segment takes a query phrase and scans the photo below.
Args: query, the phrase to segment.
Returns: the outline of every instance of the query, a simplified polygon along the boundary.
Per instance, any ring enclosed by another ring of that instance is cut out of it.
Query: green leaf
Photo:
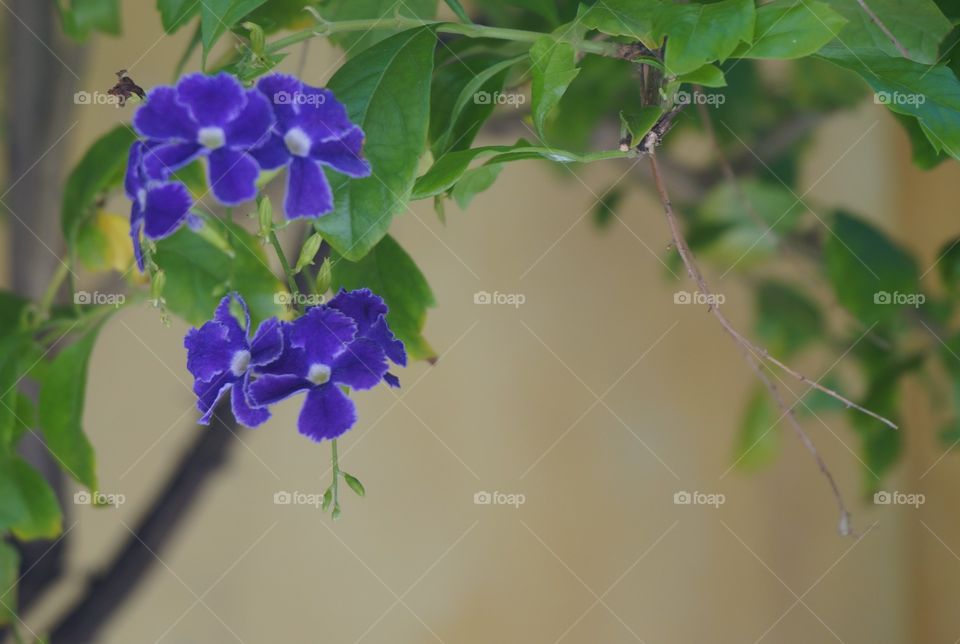
[[[950,157],[936,149],[930,141],[916,118],[892,112],[894,116],[906,132],[911,144],[912,156],[913,163],[923,169],[928,170],[937,166]]]
[[[26,307],[30,304],[29,300],[12,292],[0,290],[0,337],[4,337],[17,330],[20,326],[21,319]]]
[[[120,7],[119,0],[57,0],[57,5],[62,21],[64,32],[74,40],[83,41],[87,39],[92,32],[96,31],[118,36],[120,32]]]
[[[468,24],[472,23],[471,19],[462,5],[458,0],[444,0],[447,5],[454,13],[460,21]]]
[[[910,55],[910,60],[927,65],[938,63],[940,44],[953,27],[932,0],[869,0],[868,4],[871,10],[883,23]],[[902,56],[899,50],[855,0],[827,0],[831,7],[849,21],[834,41],[824,48],[823,53],[828,56],[872,58],[889,57],[898,58]]]
[[[418,161],[424,150],[429,116],[431,78],[436,38],[432,28],[418,28],[395,35],[368,48],[342,66],[327,85],[346,106],[352,121],[362,127],[366,135],[365,154],[372,167],[372,176],[364,179],[351,179],[331,173],[330,180],[334,193],[335,211],[317,220],[316,227],[333,248],[349,259],[359,259],[372,249],[388,230],[392,217],[404,209],[416,176]]]
[[[409,18],[432,19],[436,11],[436,0],[405,0],[401,3],[394,0],[332,0],[319,7],[323,19],[332,21],[384,19],[384,27],[362,32],[333,34],[331,41],[343,47],[350,56],[357,55],[369,47],[393,35],[397,31],[389,26],[390,20],[397,14]]]
[[[745,410],[741,425],[734,459],[737,467],[747,470],[755,470],[767,465],[776,457],[779,447],[780,428],[777,427],[780,415],[765,387],[755,389]]]
[[[641,108],[636,112],[620,112],[620,118],[622,126],[630,136],[630,147],[638,144],[641,140],[657,122],[663,114],[663,108],[659,106],[646,106]]]
[[[484,165],[466,171],[451,191],[451,196],[462,210],[466,210],[475,196],[491,187],[495,181],[503,167],[503,164]]]
[[[825,3],[817,1],[776,0],[757,8],[753,44],[741,44],[731,56],[735,58],[775,59],[789,59],[807,56],[816,52],[836,37],[848,20]]]
[[[543,36],[534,43],[530,50],[530,58],[532,62],[532,108],[534,124],[541,138],[545,138],[544,127],[548,115],[559,102],[568,87],[579,72],[576,63],[576,51],[571,44],[557,40],[551,36]]]
[[[201,0],[157,0],[157,8],[161,15],[161,23],[166,33],[173,33],[181,27],[192,17],[197,13],[201,5]]]
[[[365,496],[365,491],[364,487],[361,482],[357,478],[352,475],[347,473],[343,473],[344,479],[347,484],[358,496],[363,497]]]
[[[256,237],[237,225],[222,221],[224,233],[219,244],[188,229],[182,229],[173,235],[158,242],[154,260],[167,276],[163,293],[167,308],[191,324],[199,325],[208,320],[220,299],[228,292],[237,291],[243,296],[250,309],[253,325],[282,311],[275,295],[285,289],[270,269],[263,249]]]
[[[200,11],[201,15],[201,29],[204,63],[212,47],[225,31],[230,30],[248,14],[266,2],[266,0],[203,0]]]
[[[358,262],[351,262],[335,254],[332,265],[332,282],[334,290],[367,288],[384,298],[389,310],[387,321],[394,334],[405,344],[408,353],[412,359],[430,359],[436,355],[422,334],[427,309],[435,306],[434,296],[423,275],[412,259],[391,236],[385,236],[375,248]]]
[[[97,490],[97,483],[94,451],[82,428],[88,365],[101,324],[88,331],[71,345],[61,351],[53,360],[40,383],[39,404],[39,422],[48,448],[62,468],[76,480],[91,490]]]
[[[937,267],[944,285],[954,294],[960,293],[960,237],[955,237],[943,245],[937,254]]]
[[[882,232],[866,222],[840,211],[835,217],[824,246],[825,270],[839,302],[852,313],[864,325],[888,321],[898,314],[901,306],[897,304],[897,295],[906,296],[919,294],[918,269],[912,256],[892,241]]]
[[[658,15],[656,25],[657,33],[668,40],[664,63],[668,72],[676,76],[692,72],[713,61],[723,61],[733,53],[741,42],[751,43],[754,35],[755,12],[753,0],[726,0],[707,5],[691,4],[666,6]]]
[[[768,350],[781,357],[789,357],[812,342],[823,337],[825,329],[822,315],[817,305],[801,292],[784,282],[766,280],[760,283],[756,290],[757,304],[757,314],[756,331]]]
[[[720,68],[712,64],[708,64],[691,72],[679,76],[677,80],[682,83],[689,83],[714,88],[725,87],[727,82],[723,72]]]
[[[18,591],[17,587],[19,578],[20,559],[18,550],[6,541],[0,541],[0,587],[3,591],[0,597],[0,626],[8,625],[16,619],[15,607],[18,606]]]
[[[31,353],[31,337],[27,334],[12,334],[6,335],[0,335],[0,453],[9,451],[11,447],[15,444],[14,437],[19,426],[18,419],[18,386],[24,376],[24,370],[30,367]]]
[[[11,526],[14,535],[20,540],[49,539],[56,538],[62,531],[62,514],[55,494],[45,479],[28,463],[22,459],[14,457],[8,460],[2,467],[11,467],[13,476],[18,487],[20,496],[27,511],[24,517]]]
[[[618,151],[607,151],[585,154],[581,154],[544,147],[533,146],[521,139],[513,146],[486,146],[451,152],[438,159],[416,182],[411,197],[415,200],[428,198],[447,191],[461,179],[472,161],[480,156],[491,154],[495,155],[486,163],[490,165],[512,161],[531,159],[543,159],[560,163],[589,163],[595,161],[627,157],[628,153]]]
[[[578,20],[589,29],[595,29],[605,34],[615,36],[625,36],[640,41],[650,49],[657,49],[661,43],[659,37],[655,37],[654,21],[656,14],[666,6],[658,0],[606,0],[589,7],[581,5]]]
[[[76,240],[79,228],[95,214],[97,198],[106,191],[122,182],[129,150],[137,135],[126,125],[120,125],[99,138],[87,151],[68,177],[65,185],[61,211],[61,228],[68,244],[72,246]]]

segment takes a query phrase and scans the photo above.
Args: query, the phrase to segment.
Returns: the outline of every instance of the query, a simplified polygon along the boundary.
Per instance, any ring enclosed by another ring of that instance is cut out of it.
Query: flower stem
[[[48,316],[54,300],[62,285],[70,273],[70,267],[66,261],[61,260],[43,296],[39,303],[39,320],[45,320]]]
[[[324,37],[339,33],[354,32],[366,32],[373,29],[409,29],[424,26],[434,26],[437,32],[462,35],[474,38],[485,38],[532,43],[546,34],[542,32],[438,21],[426,21],[416,18],[396,16],[391,19],[372,19],[323,22],[312,28],[299,31],[271,43],[265,47],[265,54],[275,53],[291,45],[319,36]],[[620,45],[612,42],[574,40],[568,42],[576,49],[583,52],[612,57],[619,57]]]
[[[332,511],[331,515],[333,519],[337,519],[340,515],[339,498],[338,500],[339,479],[341,475],[338,459],[338,450],[337,439],[331,440],[331,457],[333,478],[332,485]]]
[[[272,228],[269,233],[268,238],[276,253],[279,259],[287,280],[289,288],[294,297],[296,305],[299,306],[302,299],[299,289],[296,282],[294,273],[289,263],[278,238],[275,231]]]

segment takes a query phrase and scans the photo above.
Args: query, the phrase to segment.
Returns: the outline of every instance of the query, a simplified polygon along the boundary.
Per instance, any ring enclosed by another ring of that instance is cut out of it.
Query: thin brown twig
[[[892,43],[904,58],[911,59],[909,51],[904,47],[890,30],[883,22],[876,13],[873,12],[864,0],[857,0],[857,3],[874,23]]]
[[[748,363],[765,385],[780,409],[784,411],[791,425],[817,463],[818,467],[827,479],[841,512],[840,532],[849,535],[849,515],[836,482],[812,441],[800,425],[792,411],[786,404],[773,382],[764,373],[759,363],[766,361],[779,367],[802,382],[827,394],[844,403],[847,407],[856,409],[894,428],[895,424],[883,417],[854,403],[840,394],[810,379],[786,365],[768,352],[743,336],[717,307],[711,304],[707,309],[718,321],[723,329],[730,335],[744,353]],[[662,176],[653,145],[648,145],[646,151],[649,155],[653,178],[667,219],[674,245],[677,249],[689,276],[695,283],[700,292],[713,300],[711,290],[694,259],[683,235]]]

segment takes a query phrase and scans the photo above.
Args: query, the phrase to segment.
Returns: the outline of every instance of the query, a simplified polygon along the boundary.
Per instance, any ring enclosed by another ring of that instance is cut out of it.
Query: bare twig
[[[785,412],[794,430],[816,461],[821,471],[827,479],[841,512],[840,527],[841,533],[849,534],[849,515],[838,487],[812,441],[803,430],[792,411],[786,404],[771,380],[763,372],[759,364],[763,361],[771,362],[799,380],[841,401],[849,408],[854,408],[896,429],[892,422],[856,404],[834,391],[810,379],[789,367],[743,336],[717,307],[711,304],[707,309],[744,352],[748,362],[763,382],[779,407]],[[695,261],[683,235],[663,179],[653,146],[646,150],[649,155],[654,182],[664,209],[674,244],[678,251],[689,276],[695,283],[700,292],[711,297],[712,292]]]
[[[874,23],[893,44],[904,58],[912,59],[907,49],[903,46],[889,29],[883,22],[876,13],[873,12],[864,0],[857,0],[858,4]]]

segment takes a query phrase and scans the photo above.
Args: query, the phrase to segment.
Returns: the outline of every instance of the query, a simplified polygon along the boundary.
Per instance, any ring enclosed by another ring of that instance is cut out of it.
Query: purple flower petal
[[[226,340],[235,351],[249,348],[247,340],[250,324],[250,316],[248,307],[242,297],[237,294],[228,294],[221,299],[215,311],[213,319],[210,323],[218,323],[227,329]],[[238,302],[244,315],[244,326],[233,314],[231,306],[234,297]]]
[[[249,154],[254,157],[257,162],[263,170],[273,170],[288,164],[292,157],[281,137],[272,132],[263,145],[249,150]]]
[[[331,366],[331,381],[340,384],[344,384],[354,389],[363,390],[372,388],[380,382],[388,368],[383,350],[377,345],[369,340],[361,339],[353,342],[336,358]]]
[[[324,88],[316,88],[304,84],[296,106],[297,112],[296,125],[302,128],[314,142],[341,138],[349,131],[356,126],[352,123],[343,104],[336,99],[332,91]]]
[[[256,366],[268,364],[277,359],[282,352],[284,339],[281,327],[281,322],[275,318],[271,318],[262,322],[258,328],[250,344],[251,358],[251,365]]]
[[[313,364],[325,364],[329,366],[354,338],[356,334],[356,325],[352,320],[341,313],[323,306],[309,308],[306,314],[292,323],[289,333],[291,346],[303,349],[308,367]]]
[[[279,130],[284,131],[292,126],[292,122],[297,112],[295,105],[298,96],[302,91],[302,84],[296,77],[280,74],[271,74],[260,79],[257,84],[257,90],[263,94],[270,104],[277,119]]]
[[[145,263],[140,236],[143,226],[143,216],[139,200],[135,197],[132,204],[131,213],[130,234],[132,241],[134,255],[138,269],[142,273],[145,269]]]
[[[248,392],[248,399],[253,406],[260,407],[276,403],[300,392],[312,388],[313,384],[304,378],[296,375],[274,375],[268,374],[260,376],[250,384]]]
[[[184,185],[179,183],[166,183],[151,187],[147,192],[143,211],[144,223],[144,235],[153,240],[158,240],[172,234],[183,222],[193,204],[192,198]]]
[[[357,419],[355,405],[336,385],[328,384],[312,389],[308,394],[300,413],[298,421],[298,428],[300,433],[317,442],[327,439],[333,439],[339,437],[354,425]]]
[[[400,388],[400,381],[398,377],[388,371],[384,376],[384,381],[391,387],[396,388]]]
[[[198,383],[203,382],[208,383],[213,380],[221,378],[224,374],[235,378],[231,371],[234,357],[238,351],[245,350],[245,345],[242,341],[238,342],[235,337],[231,342],[229,328],[225,325],[215,321],[208,321],[199,328],[191,329],[184,338],[184,345],[187,350],[187,367]]]
[[[146,103],[138,109],[133,118],[133,125],[138,134],[148,138],[164,140],[179,140],[192,141],[196,140],[198,125],[192,118],[189,112],[177,99],[177,92],[173,87],[161,86],[149,91]]]
[[[218,379],[212,382],[196,381],[194,387],[194,391],[197,396],[197,408],[202,413],[201,418],[197,421],[201,424],[208,425],[219,401],[235,384],[235,379]]]
[[[242,152],[224,147],[210,153],[208,159],[208,169],[209,181],[213,194],[219,202],[225,205],[236,205],[254,199],[257,193],[256,180],[259,174],[259,166],[250,156]]]
[[[192,142],[176,142],[168,144],[157,145],[143,151],[142,156],[142,161],[144,172],[149,179],[167,179],[172,173],[188,164],[197,158],[205,150],[199,144]]]
[[[274,123],[274,118],[269,101],[259,92],[255,90],[246,90],[247,104],[236,118],[226,125],[225,129],[226,146],[235,147],[250,148],[261,144],[266,141],[269,133]]]
[[[314,141],[311,147],[310,158],[327,165],[339,172],[353,178],[360,178],[370,176],[371,168],[368,162],[362,158],[361,153],[364,136],[363,131],[358,127],[354,127],[342,138],[332,139],[325,141]]]
[[[318,163],[309,159],[294,157],[288,169],[287,186],[284,204],[285,215],[289,219],[304,217],[317,217],[330,212],[333,208],[333,200],[330,186]]]
[[[382,298],[375,294],[368,288],[358,289],[350,291],[341,288],[339,292],[329,301],[328,306],[341,312],[354,320],[357,326],[357,332],[359,336],[364,336],[379,318],[387,314],[388,308]]]
[[[246,103],[243,87],[236,78],[229,74],[222,72],[211,77],[200,73],[189,74],[181,78],[177,85],[176,91],[179,102],[186,106],[197,123],[202,126],[225,126],[239,115]]]
[[[270,412],[265,408],[261,407],[255,408],[250,405],[245,395],[246,385],[248,378],[246,375],[242,381],[233,387],[231,403],[234,416],[238,422],[248,427],[253,428],[261,424],[270,418]]]
[[[143,185],[141,166],[143,152],[146,145],[143,141],[137,140],[130,147],[124,182],[125,195],[131,200],[136,201],[138,191]]]
[[[396,338],[386,322],[385,318],[380,318],[371,328],[365,336],[380,346],[391,361],[401,366],[406,366],[407,362],[407,356],[403,342]]]

